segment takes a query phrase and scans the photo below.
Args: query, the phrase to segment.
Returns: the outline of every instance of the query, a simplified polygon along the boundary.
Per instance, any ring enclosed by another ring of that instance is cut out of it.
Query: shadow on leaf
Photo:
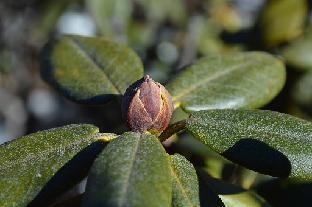
[[[57,172],[40,192],[37,196],[28,206],[29,207],[45,206],[50,203],[58,196],[67,191],[84,178],[86,177],[92,164],[94,160],[97,156],[103,149],[107,144],[99,141],[91,144],[79,153],[71,160],[67,163]]]
[[[69,99],[76,102],[81,104],[96,105],[101,105],[106,103],[112,100],[120,100],[122,96],[121,94],[100,94],[93,96],[89,98],[81,98],[76,96],[78,95],[73,95],[70,88],[67,88],[59,83],[58,82],[55,78],[54,71],[55,70],[51,59],[53,50],[59,41],[60,40],[52,40],[43,48],[41,54],[40,53],[41,59],[41,70],[40,68],[41,77],[52,86],[56,90],[62,94]]]
[[[257,192],[274,206],[279,207],[307,206],[311,206],[311,201],[312,183],[299,183],[289,182],[288,180],[275,179],[259,184],[256,188]]]
[[[200,202],[200,206],[203,207],[209,206],[210,207],[225,207],[222,201],[218,196],[218,195],[215,191],[211,189],[210,182],[210,178],[211,178],[204,170],[200,169],[196,169],[196,171],[199,183],[199,188]]]
[[[272,176],[285,178],[288,177],[291,171],[291,164],[287,157],[282,153],[266,144],[258,140],[250,138],[242,139],[237,142],[231,147],[225,151],[222,155],[233,162],[241,165],[252,170],[265,174],[271,175]]]
[[[239,186],[226,182],[222,180],[211,177],[207,172],[201,169],[197,169],[199,180],[200,188],[201,190],[201,183],[203,186],[203,192],[200,191],[201,206],[209,206],[217,207],[228,206],[230,200],[231,206],[235,203],[235,206],[241,206],[243,202],[245,204],[242,206],[252,206],[271,207],[271,205],[253,191],[248,191],[244,189]],[[202,200],[205,201],[202,204]],[[226,200],[222,199],[226,198]]]

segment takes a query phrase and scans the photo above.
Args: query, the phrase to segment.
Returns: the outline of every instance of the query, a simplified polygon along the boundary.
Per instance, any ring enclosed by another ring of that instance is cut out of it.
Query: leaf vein
[[[185,96],[189,94],[195,90],[199,87],[209,82],[231,73],[232,72],[238,69],[242,69],[248,65],[253,64],[251,63],[244,63],[246,64],[238,65],[237,65],[227,70],[216,74],[209,77],[205,79],[202,80],[204,81],[199,81],[198,83],[191,86],[186,90],[180,94],[176,96],[173,97],[173,102],[176,102]],[[202,66],[201,66],[199,67],[204,67]]]
[[[105,72],[104,67],[98,60],[88,53],[86,49],[78,40],[72,39],[72,41],[73,45],[79,49],[80,53],[84,55],[87,59],[90,62],[98,69],[102,71],[105,78],[110,82],[113,87],[113,88],[117,93],[122,94],[121,89],[119,89],[117,85],[114,82],[109,74]]]
[[[135,164],[136,156],[137,156],[140,143],[141,139],[141,134],[140,137],[135,144],[135,145],[131,159],[132,162],[130,164],[128,172],[129,172],[126,177],[125,184],[124,189],[123,187],[123,192],[121,194],[119,206],[125,206],[126,202],[127,193],[128,193],[130,185],[129,184],[130,179],[133,172],[133,169]]]
[[[182,192],[182,193],[188,202],[189,204],[189,206],[194,207],[196,207],[192,204],[191,200],[187,194],[186,190],[184,189],[181,181],[177,175],[176,174],[174,169],[172,169],[172,172],[173,176],[177,182],[178,185]]]

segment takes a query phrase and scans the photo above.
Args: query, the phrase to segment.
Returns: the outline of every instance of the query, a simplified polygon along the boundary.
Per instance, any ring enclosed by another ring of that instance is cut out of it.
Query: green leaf
[[[221,179],[223,177],[224,173],[224,169],[228,169],[228,168],[232,163],[219,154],[214,151],[201,142],[196,139],[192,136],[184,133],[184,134],[179,135],[178,139],[177,140],[174,144],[176,151],[183,155],[187,157],[191,157],[192,159],[201,160],[202,166],[206,171],[208,171],[211,176],[217,178]]]
[[[263,12],[260,17],[260,24],[264,41],[267,46],[271,47],[290,40],[296,37],[302,33],[305,22],[307,15],[308,9],[307,0],[271,0],[273,1],[268,1],[268,3],[265,7]]]
[[[245,191],[238,193],[234,194],[230,194],[220,195],[219,196],[226,207],[260,207],[269,206],[264,199],[252,191]]]
[[[151,206],[149,207],[157,206],[162,207],[171,206],[171,194],[172,188],[171,179],[169,158],[157,137],[149,134],[142,134],[129,132],[122,135],[110,143],[106,147],[96,160],[89,175],[84,200],[82,206],[131,206],[141,207]]]
[[[98,128],[91,125],[85,125],[70,125],[63,127],[37,132],[6,143],[0,146],[0,206],[4,207],[7,206],[25,206],[31,201],[32,201],[39,192],[56,173],[58,171],[80,151],[99,138]]]
[[[197,174],[199,182],[200,200],[201,207],[202,206],[223,207],[225,207],[222,201],[215,190],[216,189],[212,189],[213,186],[210,183],[210,179],[211,179],[205,171],[200,168],[197,168]]]
[[[173,200],[172,198],[173,205],[171,206],[178,207],[191,207],[200,206],[199,199],[199,186],[197,178],[196,172],[192,164],[184,157],[178,154],[174,154],[176,155],[171,156],[172,166],[173,188]]]
[[[312,111],[312,70],[311,72],[304,74],[297,82],[294,87],[293,92],[293,96],[296,102],[301,106],[311,111]]]
[[[266,104],[276,96],[282,88],[285,82],[285,67],[281,61],[266,53],[260,52],[247,52],[228,55],[214,55],[201,59],[195,64],[187,68],[171,81],[167,87],[172,96],[175,106],[180,106],[187,111],[195,111],[220,108],[257,108]]]
[[[289,45],[283,49],[282,53],[287,63],[288,64],[294,66],[299,69],[306,70],[312,70],[312,31],[311,27],[308,32],[304,36],[299,39],[296,40]]]
[[[187,129],[198,139],[228,159],[245,167],[265,174],[280,177],[289,177],[296,180],[305,181],[312,181],[312,162],[309,158],[312,154],[312,123],[289,115],[271,111],[251,110],[230,110],[217,110],[194,112],[191,116],[186,125]]]
[[[53,47],[49,50],[50,54],[46,54],[46,59],[42,65],[42,74],[44,79],[70,99],[77,102],[91,104],[102,104],[110,100],[114,97],[123,94],[129,85],[139,79],[143,76],[143,68],[142,63],[138,56],[130,49],[125,46],[116,43],[102,38],[96,38],[77,36],[64,36],[56,41]]]
[[[206,173],[201,171],[200,176],[201,179],[205,179],[205,183],[207,187],[211,189],[218,195],[225,207],[270,207],[271,205],[264,200],[266,199],[263,198],[255,192],[253,191],[248,191],[236,185],[231,184],[224,181],[223,180],[215,179],[211,177]]]

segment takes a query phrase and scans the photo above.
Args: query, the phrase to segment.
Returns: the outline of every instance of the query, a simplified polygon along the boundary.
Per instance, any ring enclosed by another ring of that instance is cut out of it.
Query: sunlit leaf
[[[42,131],[25,136],[4,144],[0,146],[0,206],[4,207],[9,206],[27,206],[44,187],[53,176],[69,161],[82,150],[92,143],[96,142],[101,137],[107,135],[103,134],[98,134],[98,128],[91,125],[68,125],[68,126]]]
[[[169,158],[158,139],[153,135],[128,132],[109,143],[95,161],[88,178],[84,201],[82,206],[109,206],[134,206],[141,207],[152,206],[167,207],[171,206],[171,196],[172,188],[170,168]]]
[[[258,108],[268,103],[277,95],[284,85],[285,79],[285,69],[284,65],[281,61],[266,53],[260,52],[247,52],[228,55],[214,55],[201,59],[194,64],[187,68],[170,81],[167,87],[173,98],[175,106],[180,106],[187,111],[195,111],[211,109],[230,108]]]
[[[312,151],[312,123],[289,115],[271,111],[251,110],[215,110],[195,112],[191,116],[187,123],[187,128],[196,138],[227,158],[232,161],[250,169],[266,174],[279,177],[289,177],[295,180],[308,181],[312,181],[312,162],[310,158]]]
[[[43,63],[41,67],[43,76],[52,86],[69,98],[80,103],[95,104],[102,104],[119,95],[123,94],[128,86],[143,76],[143,66],[141,61],[137,55],[130,49],[120,44],[101,38],[74,36],[64,36],[57,40],[49,51],[47,48],[48,54],[45,54]]]
[[[173,197],[172,201],[174,207],[198,207],[200,206],[199,199],[199,187],[196,172],[192,164],[184,157],[178,154],[174,154],[176,155],[171,156],[172,168],[173,190]]]

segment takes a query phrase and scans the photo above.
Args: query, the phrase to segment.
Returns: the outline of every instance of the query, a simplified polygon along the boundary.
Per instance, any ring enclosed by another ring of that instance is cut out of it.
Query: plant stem
[[[169,138],[170,137],[174,134],[185,130],[186,122],[186,120],[183,120],[179,121],[171,125],[166,129],[163,132],[159,137],[159,140],[162,142]]]

